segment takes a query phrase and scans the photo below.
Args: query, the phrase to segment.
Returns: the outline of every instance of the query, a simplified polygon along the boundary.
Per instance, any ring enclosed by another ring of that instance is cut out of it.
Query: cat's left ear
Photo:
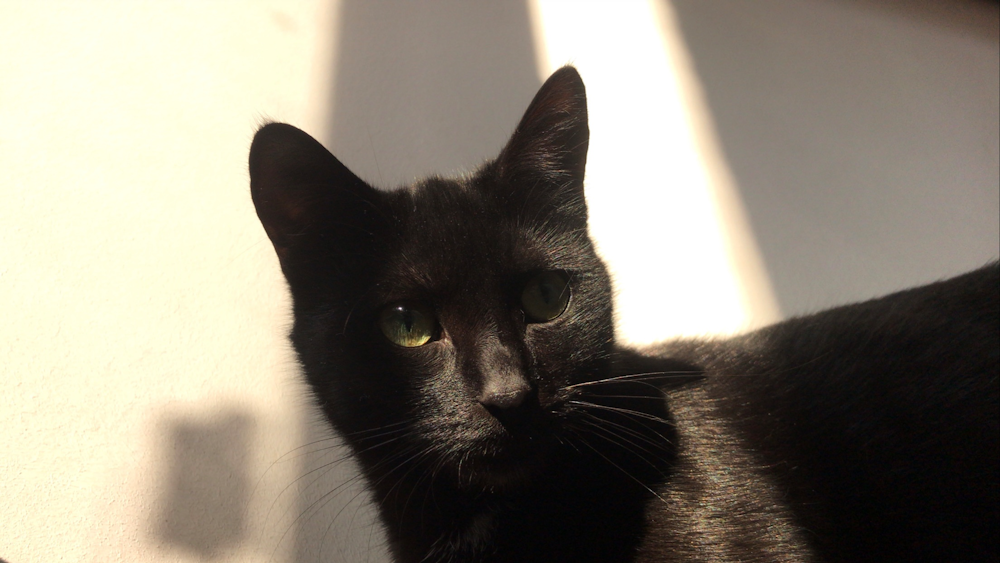
[[[586,221],[586,207],[583,192],[583,186],[589,139],[586,93],[582,79],[576,69],[566,65],[553,73],[533,99],[507,144],[495,162],[501,181],[523,199],[543,198],[563,211]]]

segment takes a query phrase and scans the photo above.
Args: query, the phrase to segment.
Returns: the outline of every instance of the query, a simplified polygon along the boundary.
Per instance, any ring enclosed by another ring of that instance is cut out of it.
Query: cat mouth
[[[517,413],[511,413],[507,416],[497,416],[484,410],[474,424],[462,427],[462,446],[454,451],[449,464],[461,487],[481,488],[496,491],[507,491],[515,489],[536,477],[547,466],[558,441],[558,429],[553,420],[537,408],[533,409],[529,407]]]
[[[486,451],[470,459],[471,480],[485,487],[500,490],[507,490],[515,488],[529,481],[541,472],[546,465],[548,440],[541,436],[532,436],[505,440],[503,444],[495,444]]]
[[[492,464],[500,466],[527,462],[539,456],[540,454],[539,448],[534,444],[540,440],[533,437],[518,440],[514,443],[508,444],[503,447],[494,449],[488,453],[483,455],[484,462],[488,464]]]

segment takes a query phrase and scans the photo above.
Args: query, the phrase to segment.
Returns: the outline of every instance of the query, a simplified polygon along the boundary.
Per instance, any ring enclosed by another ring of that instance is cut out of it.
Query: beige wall
[[[616,271],[622,334],[638,342],[678,333],[726,331],[960,272],[997,257],[1000,234],[1000,61],[996,3],[897,2],[893,11],[864,0],[759,0],[679,0],[669,3],[462,2],[398,3],[361,1],[41,2],[0,1],[0,437],[0,559],[13,563],[64,561],[383,561],[382,540],[352,466],[330,440],[296,449],[327,435],[313,415],[284,334],[290,321],[285,286],[249,199],[245,156],[255,127],[264,119],[286,120],[312,132],[365,178],[389,185],[426,173],[467,168],[496,152],[544,75],[563,62],[577,63],[590,89],[594,141],[587,181],[595,237]]]

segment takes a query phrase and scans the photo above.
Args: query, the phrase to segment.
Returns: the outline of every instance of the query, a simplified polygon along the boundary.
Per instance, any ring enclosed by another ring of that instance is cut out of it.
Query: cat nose
[[[523,378],[519,384],[490,388],[482,393],[478,399],[479,403],[509,432],[516,434],[521,434],[529,431],[532,418],[531,414],[532,410],[531,406],[534,402],[531,398],[535,390]]]
[[[532,390],[531,386],[523,379],[519,381],[509,382],[509,384],[487,385],[478,398],[478,402],[489,410],[498,409],[506,410],[513,409],[522,405]]]
[[[477,400],[492,417],[510,433],[515,435],[530,434],[535,411],[537,407],[537,390],[522,371],[518,369],[500,369],[489,372],[482,384]]]
[[[494,335],[479,344],[480,352],[470,370],[479,381],[477,401],[498,419],[502,416],[509,417],[514,411],[520,411],[533,389],[529,376],[523,369],[524,362],[513,344],[503,344],[498,336]]]

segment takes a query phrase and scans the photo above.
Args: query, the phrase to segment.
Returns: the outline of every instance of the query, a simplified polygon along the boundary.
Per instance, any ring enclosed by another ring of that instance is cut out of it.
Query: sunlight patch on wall
[[[779,319],[780,313],[735,185],[714,134],[712,122],[670,6],[653,1],[573,2],[562,0],[530,0],[540,75],[543,79],[562,64],[575,64],[587,84],[591,137],[586,183],[591,217],[591,231],[615,278],[617,326],[620,338],[633,343],[647,343],[679,335],[732,333]]]

